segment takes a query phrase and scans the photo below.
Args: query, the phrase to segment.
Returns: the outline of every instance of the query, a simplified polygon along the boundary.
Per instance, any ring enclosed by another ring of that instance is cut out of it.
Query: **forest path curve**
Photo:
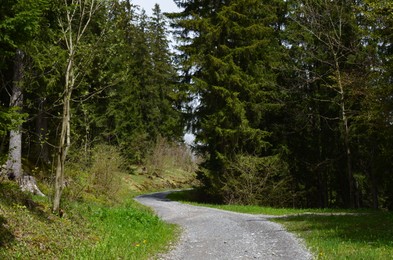
[[[150,194],[140,196],[135,199],[139,202],[154,209],[158,216],[165,221],[179,225],[184,229],[179,242],[168,254],[159,256],[159,259],[176,260],[193,260],[256,259],[289,259],[293,260],[300,259],[312,259],[312,255],[307,250],[299,239],[292,234],[286,231],[281,225],[268,221],[269,216],[245,214],[226,211],[204,207],[194,206],[168,200],[165,196],[170,192],[162,192],[158,193]]]

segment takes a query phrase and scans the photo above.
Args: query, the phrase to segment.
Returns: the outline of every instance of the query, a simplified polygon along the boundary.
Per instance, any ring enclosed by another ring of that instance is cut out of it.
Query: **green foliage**
[[[173,98],[176,87],[175,83],[176,75],[170,58],[170,54],[165,26],[166,21],[158,7],[151,18],[143,14],[139,14],[131,7],[127,6],[126,2],[118,2],[110,11],[113,15],[113,19],[109,20],[108,33],[99,47],[102,48],[102,60],[107,58],[106,62],[99,62],[101,69],[90,76],[95,79],[97,74],[115,79],[108,88],[100,94],[98,99],[92,100],[91,105],[84,105],[89,108],[88,113],[89,124],[85,126],[96,132],[95,136],[120,145],[123,153],[131,163],[141,163],[149,153],[159,135],[172,140],[178,140],[182,138],[183,129],[180,112],[175,109],[174,104],[177,100]],[[102,78],[104,83],[107,78]],[[87,123],[81,122],[82,126]],[[107,60],[108,56],[113,58]],[[102,84],[100,81],[95,84]]]
[[[181,57],[186,57],[181,64],[185,75],[184,80],[191,85],[192,94],[198,97],[200,104],[195,110],[191,127],[196,135],[197,148],[200,153],[208,156],[200,172],[199,177],[206,186],[214,192],[218,194],[221,188],[226,185],[225,179],[235,179],[240,175],[232,172],[227,163],[238,155],[243,154],[262,158],[274,156],[271,127],[267,124],[267,119],[279,112],[281,105],[278,99],[281,94],[276,87],[276,74],[275,70],[280,60],[280,46],[275,39],[274,30],[270,25],[277,21],[276,8],[273,3],[269,4],[259,1],[245,0],[238,2],[228,1],[213,3],[204,2],[197,6],[193,5],[193,1],[178,4],[185,8],[184,12],[171,16],[179,30],[180,39],[183,45],[180,49],[183,53]],[[229,189],[241,187],[231,184]],[[242,191],[232,190],[235,194]]]
[[[21,48],[35,37],[40,29],[40,27],[44,14],[49,9],[49,1],[45,0],[33,1],[35,0],[20,0],[18,1],[5,1],[0,9],[0,52],[3,57],[13,55],[16,48]],[[4,62],[2,59],[0,62]]]
[[[278,207],[291,206],[292,200],[292,196],[290,191],[291,185],[290,179],[288,175],[288,170],[284,161],[277,156],[271,157],[259,157],[243,155],[239,155],[232,161],[228,162],[227,170],[223,175],[222,181],[224,184],[222,190],[224,202],[230,204],[257,205],[273,205]]]
[[[179,13],[169,14],[178,42],[176,56],[168,47],[167,21],[157,4],[150,18],[125,1],[100,1],[100,6],[86,31],[75,57],[75,88],[73,92],[71,142],[87,154],[99,143],[119,146],[122,155],[129,163],[141,165],[147,163],[148,171],[157,175],[168,172],[167,166],[173,163],[166,155],[177,149],[163,144],[161,138],[176,143],[181,140],[185,128],[196,135],[195,149],[206,160],[200,165],[199,176],[207,196],[215,195],[221,198],[267,204],[278,202],[300,207],[331,207],[350,205],[351,180],[354,184],[355,206],[393,208],[392,177],[392,108],[392,4],[388,1],[305,1],[301,0],[273,1],[242,0],[238,1],[174,1],[184,9]],[[61,97],[67,57],[66,46],[59,21],[65,10],[64,1],[5,0],[0,7],[0,146],[3,162],[8,144],[7,132],[23,121],[23,156],[45,168],[51,166],[58,141]],[[92,182],[90,172],[92,161],[74,163],[72,157],[69,168],[70,180],[78,184],[68,191],[71,198],[80,198],[85,189],[110,191],[97,181],[108,177],[104,164],[94,166],[102,177]],[[24,115],[8,108],[16,47],[24,52]],[[271,183],[266,186],[263,181],[266,171],[263,165],[272,165]],[[257,183],[247,196],[247,185]],[[274,194],[265,187],[280,187]],[[231,189],[236,189],[239,194],[231,194]]]
[[[71,150],[68,161],[65,178],[66,184],[65,193],[65,197],[71,200],[90,200],[102,202],[108,201],[108,198],[115,201],[121,191],[122,183],[122,176],[124,173],[124,167],[127,161],[122,157],[118,148],[114,146],[104,145],[98,145],[90,151],[85,151],[77,149]]]
[[[2,224],[0,228],[0,258],[9,259],[32,259],[55,258],[64,255],[64,249],[76,247],[90,239],[90,231],[82,219],[73,219],[71,222],[69,218],[61,219],[51,214],[50,209],[50,205],[47,199],[38,198],[22,192],[16,183],[11,183],[7,181],[0,182],[0,217]]]
[[[0,105],[0,138],[2,138],[6,137],[6,136],[10,130],[14,130],[16,129],[24,122],[28,115],[25,113],[21,113],[20,108],[18,107],[5,108]],[[7,153],[2,154],[0,149],[0,165],[2,165],[6,162],[7,158]]]
[[[16,182],[0,180],[0,258],[9,259],[115,259],[119,258],[134,259],[149,259],[155,255],[166,250],[169,243],[173,242],[179,233],[175,226],[163,222],[149,210],[131,199],[135,195],[130,182],[129,175],[122,172],[113,173],[108,171],[118,171],[121,160],[116,149],[106,146],[98,146],[92,154],[75,154],[69,158],[72,163],[68,163],[68,171],[65,190],[66,194],[62,204],[61,217],[52,214],[50,200],[21,192]],[[96,177],[115,175],[119,182],[114,182],[114,178],[109,178],[109,183],[100,183],[101,179],[91,179],[90,168],[100,172]],[[114,166],[108,165],[109,161],[114,161]],[[101,185],[105,185],[108,191],[104,191]]]
[[[0,107],[0,137],[4,137],[7,133],[8,131],[16,129],[19,126],[24,122],[27,116],[27,114],[23,113],[20,112],[21,108],[17,107],[5,108],[1,106]]]

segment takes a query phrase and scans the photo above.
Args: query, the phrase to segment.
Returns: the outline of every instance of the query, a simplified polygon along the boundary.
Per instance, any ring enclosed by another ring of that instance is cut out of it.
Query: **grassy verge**
[[[47,198],[36,197],[20,192],[19,187],[13,182],[5,181],[0,184],[0,259],[148,259],[160,252],[165,250],[168,244],[176,238],[177,234],[176,227],[163,222],[148,209],[131,200],[134,194],[128,190],[123,190],[120,197],[110,203],[97,199],[85,199],[78,201],[66,201],[64,206],[65,214],[62,218],[50,213],[50,204]]]
[[[284,218],[278,218],[274,220],[284,225],[288,231],[293,232],[297,234],[304,239],[309,247],[313,252],[317,259],[391,259],[393,252],[393,214],[384,212],[373,212],[375,213],[356,215],[338,215],[328,216],[318,215],[296,216],[291,216]]]
[[[393,213],[377,211],[361,210],[317,209],[294,209],[236,205],[224,205],[204,204],[192,202],[195,198],[193,191],[183,191],[174,193],[169,196],[172,199],[189,203],[196,205],[212,207],[220,209],[244,213],[257,214],[263,214],[279,216],[279,217],[270,219],[285,226],[288,231],[295,233],[305,241],[307,245],[313,253],[316,259],[391,259],[393,254]],[[353,214],[335,214],[337,213],[355,213]]]
[[[133,201],[129,201],[123,205],[109,208],[100,206],[95,206],[89,207],[86,213],[84,213],[89,220],[91,228],[98,231],[100,238],[94,246],[86,245],[78,250],[73,250],[71,253],[72,258],[83,259],[147,259],[159,252],[163,252],[167,248],[168,242],[173,241],[176,234],[176,227],[162,222],[158,217],[154,215],[148,210]]]

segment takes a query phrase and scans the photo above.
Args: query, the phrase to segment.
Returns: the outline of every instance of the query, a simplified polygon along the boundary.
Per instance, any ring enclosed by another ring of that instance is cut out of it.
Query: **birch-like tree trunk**
[[[65,17],[60,18],[59,22],[62,32],[62,36],[65,43],[68,56],[67,55],[67,60],[63,93],[63,109],[61,127],[58,147],[56,171],[55,179],[53,205],[53,212],[55,213],[59,212],[62,193],[64,186],[64,171],[67,154],[71,144],[71,130],[70,126],[71,114],[71,103],[72,93],[76,86],[75,82],[78,78],[79,74],[77,73],[79,64],[76,59],[77,50],[92,18],[95,12],[99,7],[99,1],[95,0],[74,0],[70,1],[64,0],[64,4],[66,8]]]

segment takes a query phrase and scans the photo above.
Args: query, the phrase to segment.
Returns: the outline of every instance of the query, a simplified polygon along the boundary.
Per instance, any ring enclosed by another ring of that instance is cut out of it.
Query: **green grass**
[[[158,252],[163,252],[167,248],[168,242],[173,241],[177,228],[173,225],[166,224],[148,210],[140,206],[136,202],[131,201],[121,206],[109,208],[96,206],[89,208],[85,214],[90,221],[92,228],[98,231],[101,235],[96,244],[92,248],[88,245],[80,249],[71,253],[72,258],[83,259],[146,259],[154,255]]]
[[[303,239],[308,247],[313,253],[316,259],[362,259],[366,260],[371,259],[392,259],[393,253],[393,213],[388,212],[365,210],[320,209],[298,209],[235,205],[223,205],[207,204],[192,202],[195,198],[195,191],[183,191],[171,194],[169,198],[174,200],[181,201],[195,205],[211,207],[226,210],[244,213],[255,214],[263,214],[277,216],[271,220],[279,223],[286,227],[287,230],[296,234]]]
[[[237,212],[241,213],[256,214],[275,215],[279,216],[295,214],[314,213],[342,213],[340,212],[349,213],[354,213],[355,211],[351,210],[337,209],[306,209],[284,208],[264,207],[253,205],[237,205],[213,204],[197,202],[198,198],[197,199],[198,193],[194,190],[184,190],[182,191],[177,191],[170,194],[167,197],[172,200],[179,201],[190,204],[195,205],[215,208],[224,210]],[[368,210],[360,210],[355,212],[369,212]]]
[[[293,232],[297,234],[304,239],[309,247],[313,252],[317,259],[392,259],[393,253],[393,214],[385,212],[376,212],[368,214],[326,216],[318,215],[294,216],[274,219],[284,225],[288,231]]]
[[[175,226],[165,223],[155,216],[151,210],[133,201],[133,193],[126,189],[119,193],[119,198],[109,203],[101,199],[85,199],[78,201],[70,201],[64,200],[63,207],[65,215],[61,218],[51,213],[49,199],[29,195],[21,192],[16,184],[10,181],[0,182],[0,259],[149,259],[158,253],[165,251],[170,243],[176,239],[178,232]]]

